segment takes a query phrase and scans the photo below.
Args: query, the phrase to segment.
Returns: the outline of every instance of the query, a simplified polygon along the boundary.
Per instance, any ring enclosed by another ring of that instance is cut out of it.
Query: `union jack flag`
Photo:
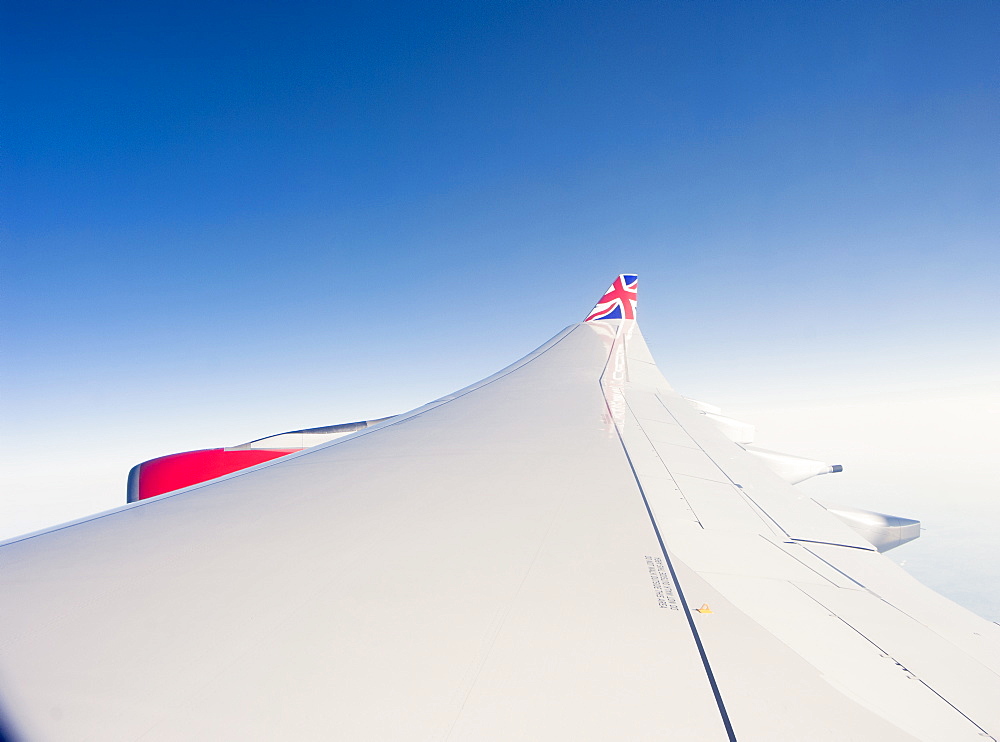
[[[618,276],[606,293],[602,297],[586,319],[585,322],[614,319],[625,319],[634,320],[636,316],[637,294],[637,275],[622,274]]]

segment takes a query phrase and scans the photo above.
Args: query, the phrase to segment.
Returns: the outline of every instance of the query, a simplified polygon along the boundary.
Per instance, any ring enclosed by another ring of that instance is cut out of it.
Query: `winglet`
[[[620,274],[586,318],[585,323],[599,320],[622,319],[635,320],[636,316],[638,277],[634,274]]]

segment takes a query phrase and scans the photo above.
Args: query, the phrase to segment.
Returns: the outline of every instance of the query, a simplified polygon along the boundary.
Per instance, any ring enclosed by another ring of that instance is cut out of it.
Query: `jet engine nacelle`
[[[355,422],[286,432],[231,447],[191,451],[163,456],[137,464],[128,472],[127,501],[133,502],[198,484],[260,464],[364,429],[389,418]]]

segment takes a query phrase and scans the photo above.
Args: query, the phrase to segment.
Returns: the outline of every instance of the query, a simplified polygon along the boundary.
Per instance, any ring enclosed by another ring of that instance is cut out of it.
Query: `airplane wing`
[[[0,545],[0,695],[7,737],[19,740],[740,740],[982,740],[1000,735],[1000,629],[932,592],[894,565],[842,518],[799,493],[751,450],[725,436],[715,415],[679,396],[661,376],[635,321],[635,276],[623,275],[589,315],[513,365],[461,391],[359,432],[202,484]]]

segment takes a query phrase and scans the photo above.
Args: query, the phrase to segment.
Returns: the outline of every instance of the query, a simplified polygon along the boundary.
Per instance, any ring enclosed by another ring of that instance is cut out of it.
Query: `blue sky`
[[[137,461],[173,451],[241,442],[280,430],[390,414],[451,391],[506,365],[582,315],[620,270],[641,274],[642,326],[665,373],[683,393],[736,407],[795,453],[823,444],[865,460],[861,473],[820,485],[836,500],[951,523],[952,537],[919,547],[932,582],[978,610],[1000,619],[1000,596],[975,596],[975,584],[1000,584],[1000,559],[980,557],[987,519],[1000,516],[1000,480],[980,456],[995,450],[1000,324],[996,291],[1000,272],[1000,5],[983,2],[320,3],[6,4],[2,23],[3,111],[0,406],[3,434],[3,537],[123,502],[125,472]],[[914,438],[913,412],[927,408],[927,434]],[[927,475],[909,481],[908,455]]]

